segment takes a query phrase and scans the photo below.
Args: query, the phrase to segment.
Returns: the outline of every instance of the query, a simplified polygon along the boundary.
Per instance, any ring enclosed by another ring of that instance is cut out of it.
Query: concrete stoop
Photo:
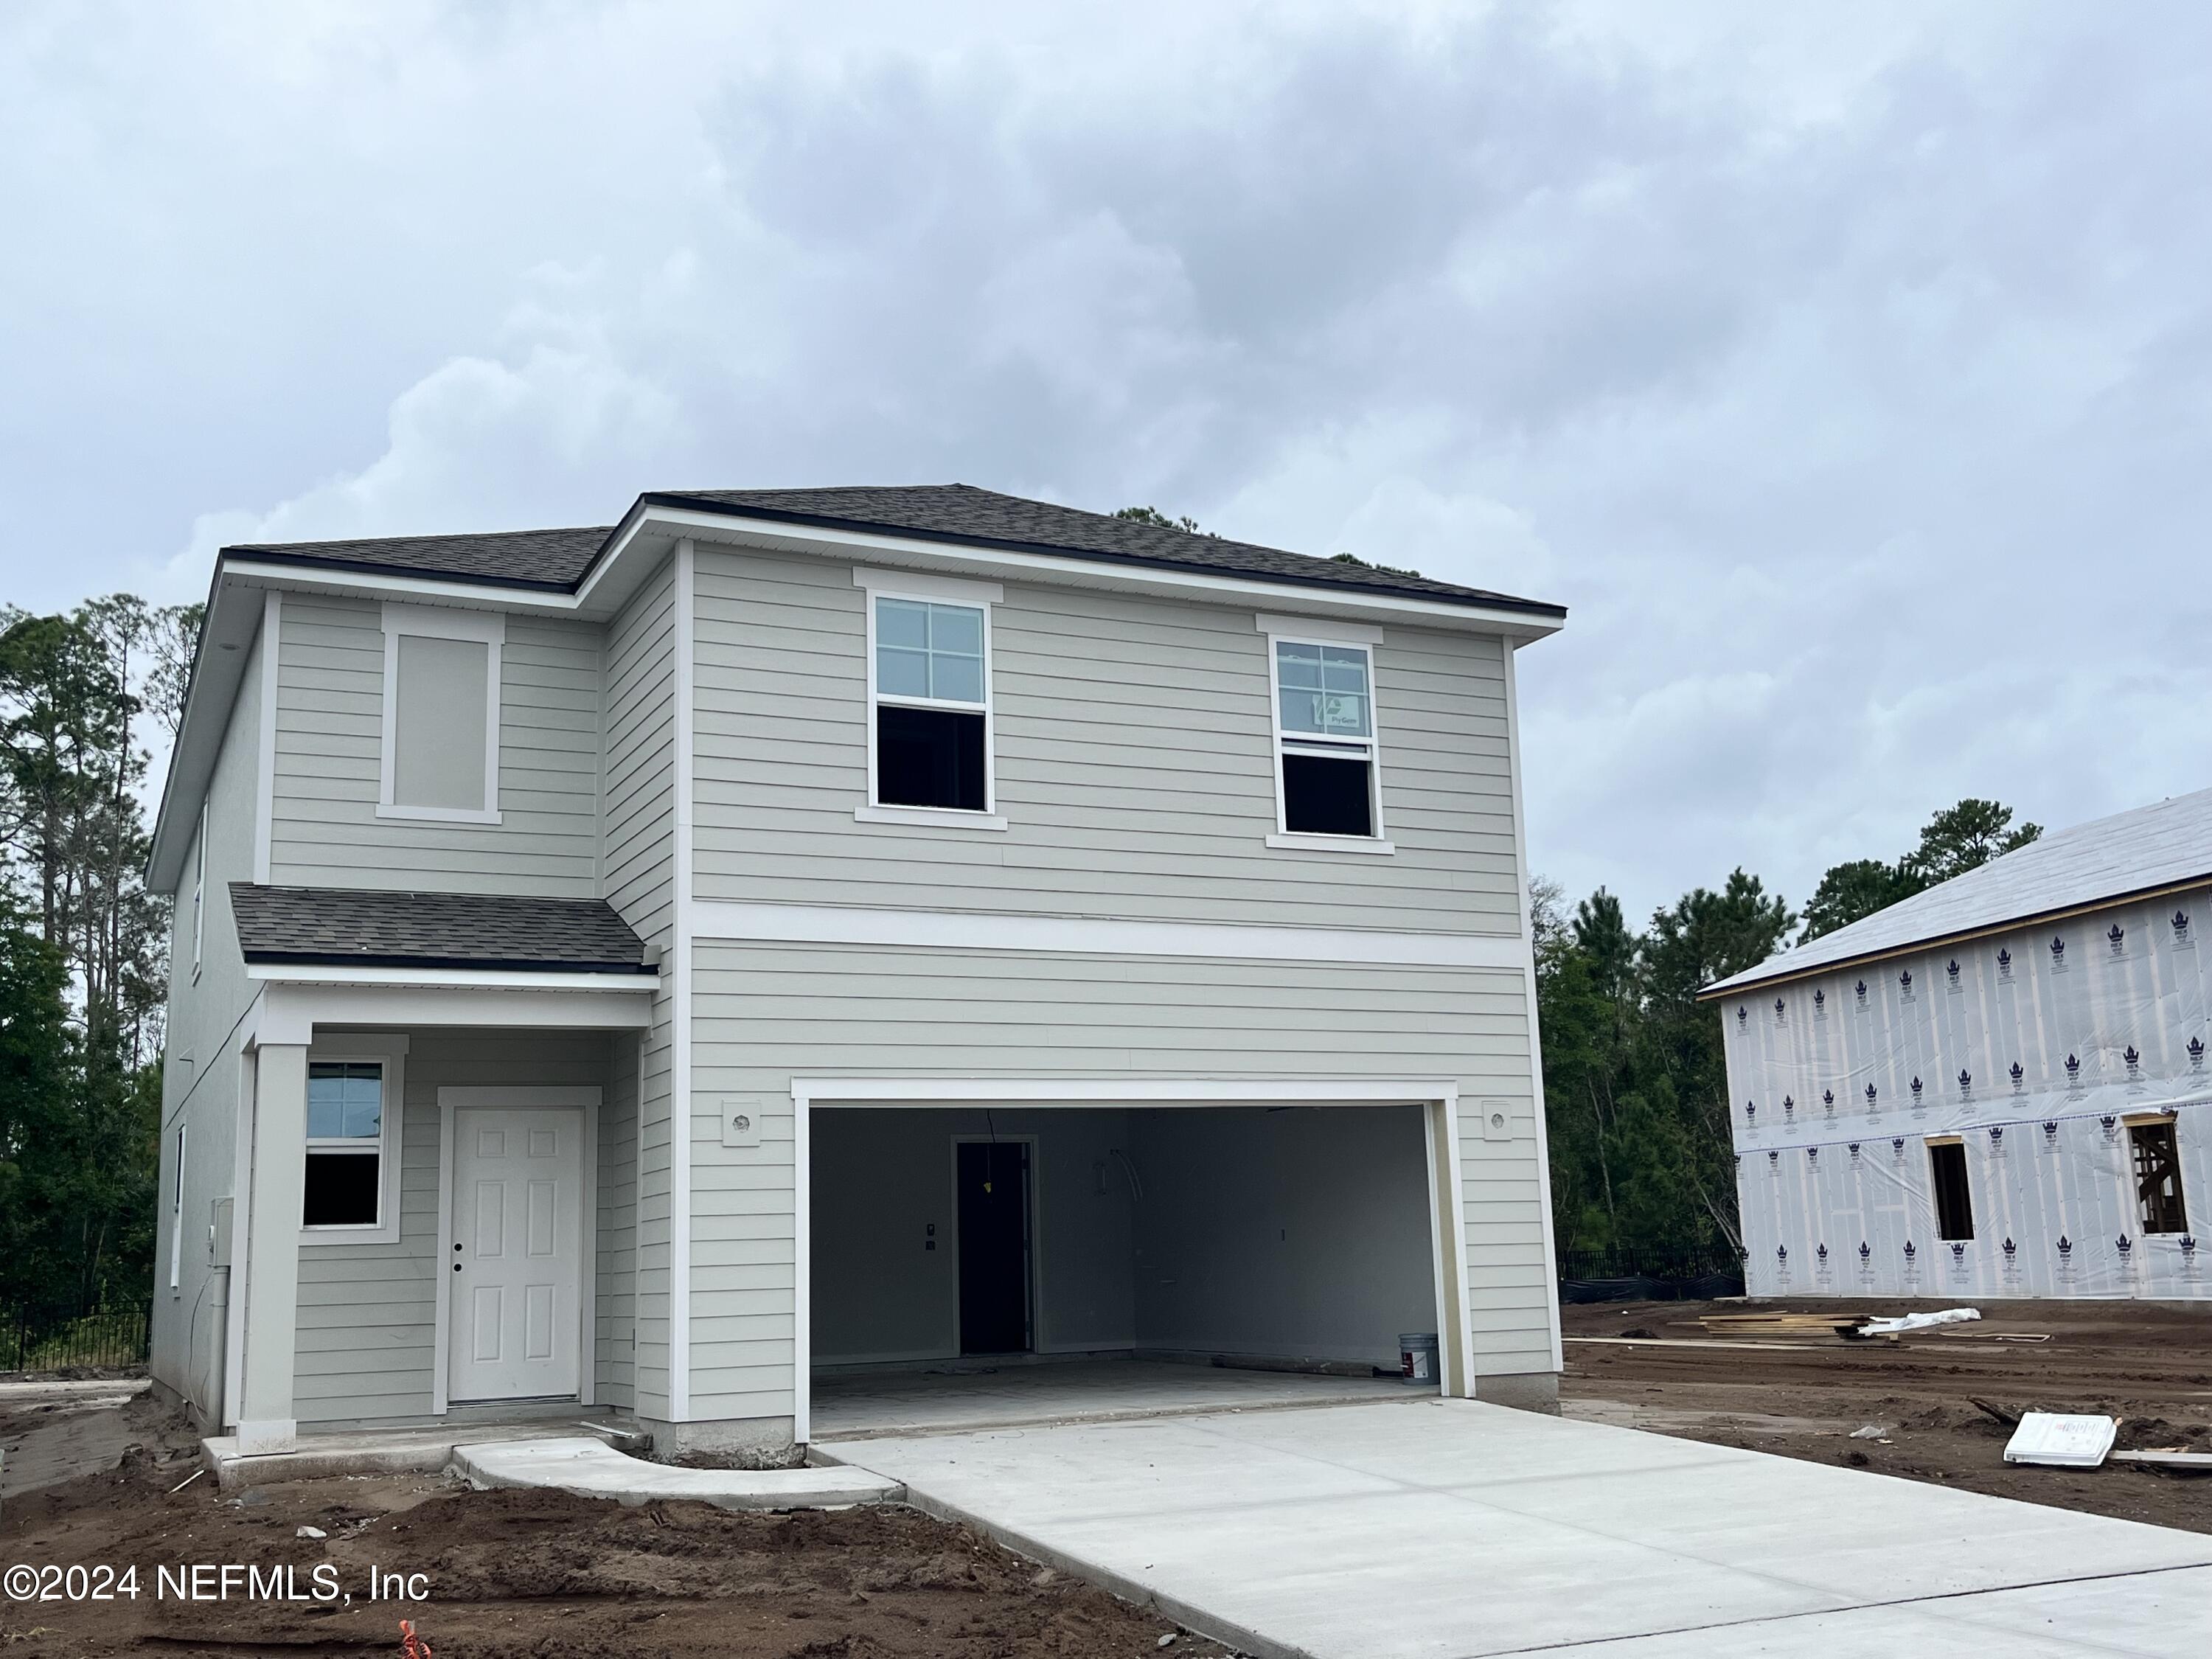
[[[754,1471],[675,1468],[628,1456],[593,1437],[573,1437],[471,1444],[455,1448],[453,1462],[456,1470],[477,1488],[540,1486],[586,1497],[609,1498],[631,1506],[661,1499],[690,1499],[737,1511],[845,1507],[903,1498],[903,1484],[864,1469],[838,1466]]]
[[[843,1507],[902,1498],[902,1484],[863,1469],[836,1466],[755,1471],[686,1468],[651,1462],[627,1453],[651,1446],[649,1437],[617,1431],[521,1437],[513,1424],[486,1426],[475,1436],[457,1429],[379,1431],[321,1436],[290,1452],[240,1455],[234,1436],[203,1440],[203,1457],[223,1492],[234,1492],[274,1482],[357,1474],[454,1472],[478,1489],[539,1486],[635,1505],[659,1499],[691,1499],[738,1511]]]

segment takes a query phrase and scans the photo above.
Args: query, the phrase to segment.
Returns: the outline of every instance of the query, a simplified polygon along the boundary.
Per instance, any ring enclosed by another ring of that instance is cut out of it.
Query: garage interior
[[[1401,1334],[1442,1329],[1425,1107],[1407,1105],[817,1109],[811,1132],[811,1391],[817,1437],[1413,1393],[1399,1380]]]

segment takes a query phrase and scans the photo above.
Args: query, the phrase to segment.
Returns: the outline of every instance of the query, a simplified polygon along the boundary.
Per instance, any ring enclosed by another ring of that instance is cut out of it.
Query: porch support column
[[[294,1404],[295,1331],[301,1228],[303,1200],[307,1048],[303,1044],[264,1044],[254,1050],[255,1080],[244,1353],[237,1437],[240,1453],[286,1452],[296,1445],[297,1426]]]

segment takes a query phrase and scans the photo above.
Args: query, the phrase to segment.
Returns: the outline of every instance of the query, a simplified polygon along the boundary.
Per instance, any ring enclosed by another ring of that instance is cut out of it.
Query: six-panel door
[[[448,1394],[454,1402],[574,1395],[579,1389],[581,1246],[582,1113],[572,1109],[458,1108],[454,1123],[452,1234],[447,1252],[452,1286]]]

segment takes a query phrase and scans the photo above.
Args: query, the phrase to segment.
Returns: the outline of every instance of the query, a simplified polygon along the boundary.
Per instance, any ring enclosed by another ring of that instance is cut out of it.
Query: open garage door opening
[[[813,1436],[837,1434],[1339,1397],[1405,1396],[1401,1336],[1438,1333],[1448,1352],[1455,1322],[1439,1290],[1451,1277],[1437,1236],[1436,1128],[1424,1103],[1346,1105],[815,1107],[810,1129],[809,1320]],[[1440,1386],[1437,1362],[1424,1356],[1422,1393]]]

